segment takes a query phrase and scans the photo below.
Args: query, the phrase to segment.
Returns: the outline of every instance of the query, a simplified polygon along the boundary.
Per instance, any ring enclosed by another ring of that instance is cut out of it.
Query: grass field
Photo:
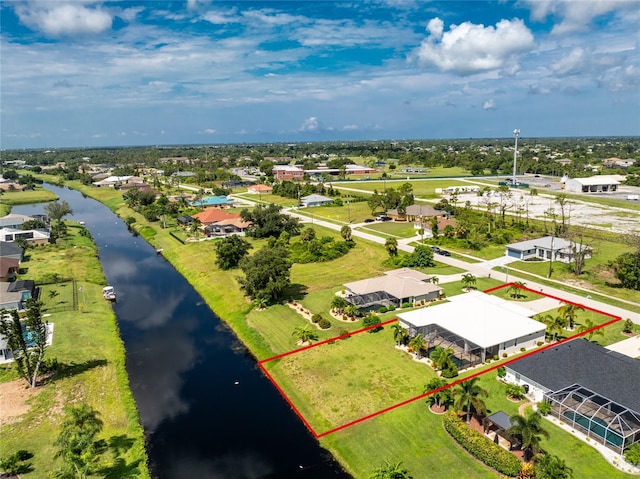
[[[368,232],[376,232],[384,234],[386,236],[390,236],[400,238],[410,238],[417,235],[417,231],[416,230],[411,222],[399,222],[387,221],[389,222],[373,223],[358,229]]]
[[[50,277],[50,272],[57,272],[63,277],[74,278],[82,291],[78,298],[77,310],[73,308],[72,282],[44,285],[41,298],[44,303],[48,321],[54,324],[53,344],[48,348],[46,357],[57,360],[60,366],[55,376],[46,379],[29,401],[30,411],[13,423],[3,426],[0,432],[0,457],[22,448],[36,453],[32,461],[34,471],[21,477],[47,477],[60,466],[59,460],[54,459],[55,449],[53,444],[57,435],[64,405],[86,402],[99,411],[105,427],[99,437],[108,441],[114,438],[127,446],[118,457],[108,451],[103,457],[108,467],[102,475],[117,478],[132,477],[129,472],[137,472],[139,478],[149,477],[142,429],[133,397],[130,391],[124,362],[125,350],[120,339],[116,320],[109,303],[103,300],[101,289],[104,282],[95,247],[89,239],[78,235],[79,228],[70,226],[68,238],[56,245],[41,247],[29,250],[29,258],[24,264],[29,272],[21,277],[40,282]],[[14,377],[11,366],[1,366],[3,381]],[[53,289],[59,293],[54,298],[48,294]],[[110,465],[117,460],[123,461],[117,466]]]
[[[421,179],[417,180],[410,180],[409,182],[413,187],[415,197],[432,199],[440,197],[435,192],[435,188],[445,188],[449,186],[467,186],[481,183],[471,180],[467,181],[463,181],[456,179]],[[386,188],[397,188],[408,182],[406,179],[397,179],[393,179],[372,181],[363,181],[359,182],[355,181],[333,183],[334,188],[339,189],[348,188],[363,191],[367,191],[373,193],[374,190],[381,192]],[[346,194],[348,190],[343,190],[342,195]]]
[[[44,189],[40,186],[36,186],[33,190],[9,192],[3,192],[0,198],[0,216],[4,216],[10,212],[11,206],[16,205],[36,203],[43,202],[54,201],[59,198],[52,191]]]

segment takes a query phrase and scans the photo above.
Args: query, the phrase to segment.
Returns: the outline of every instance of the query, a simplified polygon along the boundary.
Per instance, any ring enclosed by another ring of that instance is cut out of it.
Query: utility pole
[[[512,186],[515,187],[516,185],[516,170],[517,154],[517,150],[518,138],[520,133],[520,129],[514,129],[515,143],[514,151],[513,170]]]

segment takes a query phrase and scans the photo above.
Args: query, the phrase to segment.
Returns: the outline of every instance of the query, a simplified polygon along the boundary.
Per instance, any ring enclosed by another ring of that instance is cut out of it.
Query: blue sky
[[[514,128],[520,128],[522,137],[640,135],[640,3],[636,0],[589,0],[447,1],[392,0],[227,2],[214,0],[115,2],[48,0],[1,2],[1,148],[7,148],[341,140],[509,137]]]

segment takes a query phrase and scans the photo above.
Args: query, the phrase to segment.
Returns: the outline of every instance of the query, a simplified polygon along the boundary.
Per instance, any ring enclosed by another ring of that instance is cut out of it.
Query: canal
[[[114,307],[127,353],[127,369],[146,435],[149,458],[153,476],[160,479],[210,478],[215,479],[302,478],[349,478],[326,450],[322,449],[278,392],[259,370],[255,361],[226,325],[213,313],[187,281],[144,240],[133,235],[122,221],[102,204],[71,189],[45,185],[70,204],[74,214],[69,218],[86,223],[98,247],[100,259],[108,283],[115,287],[119,299]],[[13,213],[30,214],[41,213],[44,205],[22,205],[13,208]]]

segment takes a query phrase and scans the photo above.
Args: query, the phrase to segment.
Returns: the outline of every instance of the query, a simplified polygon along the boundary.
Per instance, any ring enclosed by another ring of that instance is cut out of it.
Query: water
[[[257,366],[255,361],[188,283],[145,241],[131,234],[121,220],[103,205],[72,190],[46,185],[62,199],[68,201],[74,212],[72,219],[85,222],[99,249],[100,260],[109,284],[114,286],[118,297],[114,307],[127,353],[127,369],[146,435],[153,476],[159,479],[209,478],[214,479],[303,478],[350,478],[312,436]],[[21,205],[13,208],[12,212],[24,214],[42,213],[43,205]]]

